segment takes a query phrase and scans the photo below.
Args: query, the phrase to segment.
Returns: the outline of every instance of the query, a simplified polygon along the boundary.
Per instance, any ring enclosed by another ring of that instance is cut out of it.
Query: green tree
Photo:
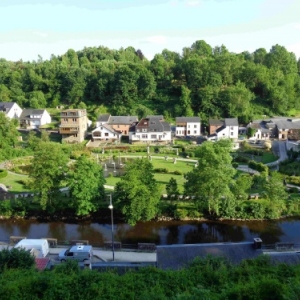
[[[28,269],[33,267],[35,263],[35,260],[33,255],[28,251],[22,248],[14,248],[10,249],[6,248],[7,249],[2,249],[0,252],[0,273],[4,273],[4,270],[11,269]]]
[[[264,187],[265,194],[270,201],[274,203],[279,203],[283,204],[285,199],[287,198],[287,194],[285,186],[284,187],[282,176],[277,172],[271,172],[270,176],[269,176],[265,182]]]
[[[179,194],[178,185],[176,179],[175,180],[172,176],[166,186],[166,190],[168,197],[169,198],[171,198],[174,194],[176,200]]]
[[[59,194],[59,190],[64,179],[67,171],[67,164],[69,159],[67,155],[63,152],[61,145],[55,143],[47,142],[40,142],[38,146],[35,151],[31,167],[29,176],[31,180],[30,185],[32,189],[38,193],[39,197],[40,204],[43,209],[53,209],[54,202]]]
[[[222,201],[227,201],[234,198],[234,196],[230,188],[234,181],[233,180],[236,170],[231,166],[232,158],[229,151],[232,149],[232,144],[230,140],[223,139],[215,143],[208,141],[199,147],[196,154],[199,159],[198,166],[186,175],[186,183],[184,184],[185,194],[195,196],[195,200],[199,208],[207,210],[209,214],[219,216],[219,210]]]
[[[242,174],[244,175],[240,175],[233,183],[231,187],[231,189],[236,199],[237,200],[241,201],[243,200],[247,200],[248,196],[248,191],[251,187],[253,183],[252,177],[248,174]]]
[[[116,184],[114,197],[120,209],[125,216],[126,220],[130,225],[134,225],[138,221],[145,221],[150,220],[156,216],[158,209],[158,205],[161,193],[160,189],[159,189],[153,174],[153,165],[146,159],[135,159],[135,160],[127,164],[125,168],[125,172],[120,181]]]
[[[89,159],[86,155],[81,155],[72,167],[72,171],[69,173],[67,183],[70,189],[70,193],[72,200],[72,206],[76,211],[76,215],[86,215],[94,211],[98,208],[100,203],[100,199],[104,199],[104,188],[105,180],[103,172],[102,167],[93,161]]]
[[[18,141],[19,132],[18,132],[16,128],[19,122],[15,119],[10,120],[4,113],[0,112],[0,150],[9,147],[15,147]]]

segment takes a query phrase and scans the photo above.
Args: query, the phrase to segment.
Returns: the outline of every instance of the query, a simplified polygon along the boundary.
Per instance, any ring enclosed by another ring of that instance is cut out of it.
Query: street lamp
[[[110,193],[109,197],[110,195],[110,203],[108,207],[111,211],[111,226],[112,242],[112,246],[113,258],[113,262],[114,260],[114,255],[115,257],[114,252],[114,229],[113,225],[114,227],[113,218],[113,209],[112,200],[112,196]]]

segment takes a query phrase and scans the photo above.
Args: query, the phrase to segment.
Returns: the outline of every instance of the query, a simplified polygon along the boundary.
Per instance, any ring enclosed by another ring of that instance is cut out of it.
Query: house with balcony
[[[86,109],[68,109],[63,111],[60,113],[61,123],[59,128],[59,132],[62,136],[62,142],[71,143],[82,143],[87,135],[87,131],[89,122],[87,115]]]
[[[176,124],[175,135],[178,137],[194,136],[192,137],[201,136],[201,125],[200,118],[198,117],[176,117],[176,121],[175,119]]]
[[[112,116],[108,114],[103,114],[105,115],[100,115],[97,120],[96,125],[97,128],[103,124],[110,125],[108,126],[117,132],[120,132],[122,135],[127,136],[129,135],[129,130],[132,124],[138,121],[138,117],[136,116]]]
[[[40,126],[48,124],[52,123],[51,122],[51,117],[49,113],[44,109],[24,109],[21,114],[19,118],[20,122],[20,127],[26,129],[36,129],[40,128]]]
[[[13,102],[0,102],[0,112],[2,112],[10,119],[19,119],[20,115],[21,117],[22,109],[17,103]]]
[[[129,132],[129,142],[132,143],[138,142],[145,143],[167,143],[172,141],[171,132],[171,128],[169,123],[165,122],[161,116],[149,116],[144,118],[135,124],[132,125]]]

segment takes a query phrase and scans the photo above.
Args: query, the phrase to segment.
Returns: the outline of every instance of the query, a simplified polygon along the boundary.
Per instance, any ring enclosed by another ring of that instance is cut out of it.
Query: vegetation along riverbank
[[[288,176],[278,172],[273,172],[262,162],[278,159],[269,149],[259,148],[251,148],[247,142],[243,142],[238,150],[233,150],[231,141],[226,139],[215,142],[206,142],[199,146],[190,142],[177,144],[170,146],[136,146],[132,145],[124,147],[112,146],[103,153],[87,149],[83,144],[75,145],[61,144],[49,141],[49,137],[44,132],[40,137],[30,132],[23,140],[23,146],[21,150],[26,156],[6,160],[2,165],[3,170],[0,181],[10,188],[11,198],[0,202],[0,213],[4,218],[17,217],[62,220],[101,219],[109,216],[109,198],[108,194],[112,194],[115,212],[121,220],[134,224],[138,221],[169,219],[190,220],[221,219],[240,219],[244,220],[273,219],[300,215],[300,200],[297,186],[287,190],[285,184]],[[110,159],[122,161],[122,168],[116,170],[109,168],[105,169]],[[239,166],[245,166],[251,173],[239,171]],[[113,190],[106,190],[104,186],[112,186]]]

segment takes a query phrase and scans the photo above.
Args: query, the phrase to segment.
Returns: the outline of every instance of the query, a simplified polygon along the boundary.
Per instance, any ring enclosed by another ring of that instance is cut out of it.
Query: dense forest
[[[88,108],[92,118],[102,111],[117,115],[137,115],[141,117],[147,114],[163,114],[168,120],[178,116],[200,116],[204,123],[211,117],[238,117],[240,122],[247,122],[259,115],[268,115],[293,114],[300,106],[300,80],[299,76],[300,62],[293,53],[288,52],[283,46],[275,45],[268,52],[263,48],[258,49],[252,53],[244,52],[238,54],[229,52],[224,45],[213,48],[204,41],[200,40],[183,49],[181,54],[165,49],[150,61],[145,58],[142,52],[131,47],[114,50],[103,47],[86,48],[77,52],[71,49],[61,56],[51,56],[50,60],[43,60],[41,56],[37,61],[27,62],[20,61],[12,62],[0,59],[0,101],[16,101],[21,107],[42,108],[63,105],[67,107]]]

